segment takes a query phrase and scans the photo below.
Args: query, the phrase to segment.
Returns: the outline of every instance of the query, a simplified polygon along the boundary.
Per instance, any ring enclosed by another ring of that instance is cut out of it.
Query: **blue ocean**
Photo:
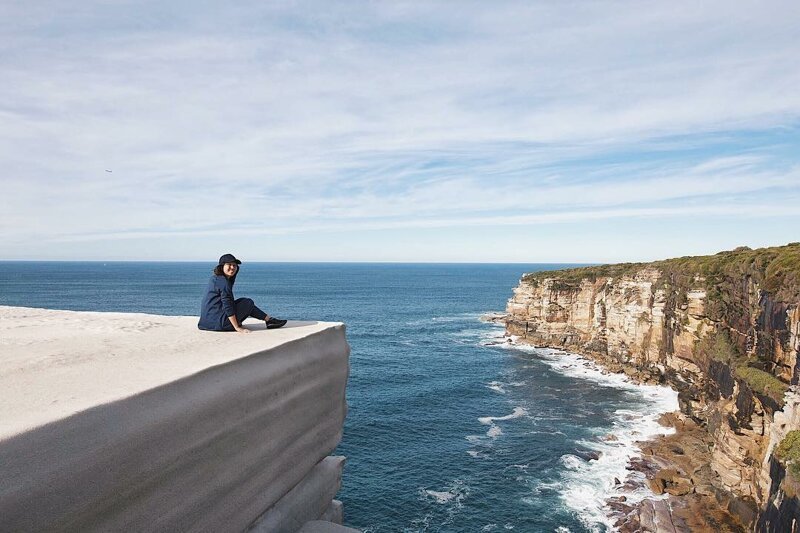
[[[369,532],[407,532],[556,531],[560,533],[611,530],[613,521],[605,504],[607,497],[625,494],[630,503],[647,492],[626,482],[626,462],[636,451],[635,442],[664,431],[656,422],[659,414],[678,406],[673,392],[660,387],[636,386],[619,375],[610,375],[574,354],[520,346],[503,337],[503,327],[480,319],[483,314],[502,311],[522,273],[570,266],[566,265],[474,264],[364,264],[244,263],[235,286],[236,297],[251,296],[263,310],[282,319],[344,321],[352,351],[348,397],[349,410],[342,441],[336,453],[347,456],[343,487],[337,498],[344,502],[345,524]],[[79,310],[137,312],[173,315],[196,315],[213,263],[79,262],[1,262],[0,267],[0,305]]]

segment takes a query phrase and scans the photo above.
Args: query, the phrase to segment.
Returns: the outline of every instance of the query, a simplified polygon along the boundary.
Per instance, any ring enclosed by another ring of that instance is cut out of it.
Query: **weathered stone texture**
[[[749,366],[762,369],[786,383],[797,383],[799,374],[797,359],[800,342],[800,307],[797,302],[779,302],[745,274],[741,279],[726,279],[723,285],[728,292],[715,292],[713,302],[708,291],[709,283],[700,276],[686,276],[681,284],[674,281],[664,272],[645,266],[635,272],[620,276],[566,281],[556,272],[521,281],[508,303],[506,325],[508,334],[534,345],[569,349],[594,357],[615,371],[635,369],[635,376],[642,381],[668,383],[678,389],[681,410],[707,428],[712,438],[710,467],[714,474],[714,486],[745,501],[756,501],[763,511],[767,505],[775,506],[777,488],[770,473],[771,453],[786,431],[800,428],[797,401],[787,395],[785,409],[772,396],[756,392],[737,374],[732,362],[714,359],[698,352],[698,344],[711,333],[722,332],[729,336],[739,358]],[[781,500],[784,509],[794,508]]]

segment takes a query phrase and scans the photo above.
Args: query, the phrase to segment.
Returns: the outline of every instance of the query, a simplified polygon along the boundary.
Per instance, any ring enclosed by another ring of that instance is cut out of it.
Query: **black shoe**
[[[287,320],[277,319],[273,317],[272,317],[267,321],[266,322],[266,328],[269,329],[276,329],[284,326],[287,322]]]

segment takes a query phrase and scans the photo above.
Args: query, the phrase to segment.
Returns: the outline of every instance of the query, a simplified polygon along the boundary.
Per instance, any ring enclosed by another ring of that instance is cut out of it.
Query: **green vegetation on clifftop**
[[[525,274],[522,281],[535,285],[547,278],[557,280],[565,288],[578,285],[581,280],[595,281],[599,278],[616,278],[633,274],[645,268],[653,268],[661,271],[664,281],[680,285],[688,285],[698,276],[705,280],[705,286],[709,291],[709,301],[724,297],[719,290],[720,283],[726,279],[740,279],[744,277],[750,277],[763,289],[770,293],[779,301],[791,302],[800,301],[800,243],[791,243],[785,246],[754,249],[743,247],[707,256],[690,256],[645,263],[625,263],[585,267],[556,271],[548,271]]]

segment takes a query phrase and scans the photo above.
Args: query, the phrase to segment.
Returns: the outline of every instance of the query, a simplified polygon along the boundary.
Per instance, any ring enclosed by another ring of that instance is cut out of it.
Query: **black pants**
[[[252,299],[248,298],[239,298],[234,301],[235,307],[235,313],[240,326],[246,318],[251,316],[262,321],[266,318],[267,314],[258,308]],[[224,330],[233,331],[233,326],[230,322],[230,320],[226,320],[224,326]]]

